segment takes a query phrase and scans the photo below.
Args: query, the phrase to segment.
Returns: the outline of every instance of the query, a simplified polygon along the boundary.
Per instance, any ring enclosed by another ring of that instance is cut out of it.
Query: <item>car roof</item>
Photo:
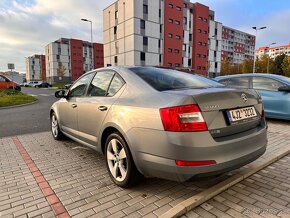
[[[290,79],[287,77],[281,75],[273,74],[258,73],[252,74],[254,73],[250,73],[246,74],[241,74],[229,75],[221,76],[214,78],[218,81],[219,81],[223,79],[233,78],[244,77],[264,77],[274,79],[285,82],[289,84],[290,84]]]

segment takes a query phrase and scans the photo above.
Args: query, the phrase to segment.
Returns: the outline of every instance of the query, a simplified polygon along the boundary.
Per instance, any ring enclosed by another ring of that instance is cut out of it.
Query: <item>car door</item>
[[[78,105],[79,99],[83,98],[87,88],[90,82],[94,75],[94,73],[89,73],[82,77],[74,83],[68,92],[68,97],[59,102],[59,118],[61,127],[63,131],[73,136],[78,137],[78,128],[77,117]]]
[[[117,92],[122,88],[125,83],[119,74],[113,71],[106,70],[102,70],[97,72],[92,81],[87,91],[87,95],[80,99],[78,110],[78,124],[81,137],[82,140],[92,145],[96,145],[98,140],[98,136],[104,120],[107,114],[111,107],[120,95],[121,91]]]
[[[265,110],[266,116],[269,117],[280,117],[284,112],[283,113],[285,106],[285,95],[288,93],[278,91],[278,88],[285,85],[285,84],[282,83],[276,80],[270,78],[254,76],[252,80],[253,84],[253,88],[257,90],[260,94],[262,98]]]
[[[0,90],[3,89],[7,89],[7,83],[5,78],[0,75]]]

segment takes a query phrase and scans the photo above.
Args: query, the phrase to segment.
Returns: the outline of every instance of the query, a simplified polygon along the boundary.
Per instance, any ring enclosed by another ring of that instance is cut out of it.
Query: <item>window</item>
[[[180,21],[176,20],[175,19],[175,24],[178,25],[180,25]]]
[[[162,25],[160,25],[160,33],[162,33]]]
[[[168,52],[171,53],[172,53],[172,49],[170,48],[168,48]]]
[[[185,2],[184,4],[184,8],[187,8],[187,4]]]
[[[183,23],[186,24],[187,24],[187,17],[184,17],[183,19]]]
[[[117,34],[117,26],[114,26],[114,34]]]
[[[285,85],[275,80],[267,78],[259,77],[253,77],[253,88],[256,89],[272,91],[278,91],[278,88]]]
[[[199,40],[198,45],[202,45],[202,42],[200,41]]]
[[[174,53],[179,53],[179,49],[174,49]]]
[[[201,70],[201,66],[198,66],[197,69],[200,70]]]
[[[59,60],[60,59],[60,55],[56,55],[56,59]]]
[[[118,56],[115,56],[114,59],[114,63],[116,63],[117,65],[118,61]]]
[[[175,67],[180,67],[180,65],[181,64],[177,63],[176,62]]]
[[[161,40],[158,40],[158,46],[160,49],[161,45]]]
[[[171,67],[172,67],[172,63],[168,63],[168,66]]]
[[[143,45],[147,46],[148,44],[148,37],[143,37]]]
[[[125,82],[121,77],[119,74],[115,73],[115,75],[111,83],[107,93],[107,96],[110,97],[114,96],[123,86],[125,83]]]
[[[176,34],[176,39],[180,40],[181,38],[181,36],[177,35]]]
[[[208,56],[204,55],[203,54],[203,58],[206,58]]]
[[[169,19],[169,23],[173,23],[173,19]]]
[[[118,19],[118,11],[115,11],[115,19]]]
[[[189,34],[189,41],[192,41],[192,34]]]
[[[214,52],[214,56],[216,59],[217,55],[217,52],[215,50]]]
[[[215,68],[218,68],[218,62],[215,62]]]
[[[188,66],[191,66],[191,59],[188,59]]]
[[[145,29],[145,20],[140,20],[140,27],[141,29]]]
[[[206,70],[206,67],[202,67],[203,70]]]
[[[161,18],[161,13],[162,13],[160,8],[159,11],[159,18]]]
[[[198,29],[198,33],[201,33],[203,31],[200,29]]]
[[[198,19],[198,20],[202,20],[203,18],[199,16]]]
[[[204,30],[204,34],[207,34],[207,32],[208,31]]]
[[[169,33],[168,36],[170,38],[174,37],[173,36],[173,34]]]
[[[173,8],[173,4],[169,4],[169,8]]]
[[[80,78],[71,88],[69,92],[69,96],[72,97],[79,97],[84,95],[85,93],[86,88],[91,80],[94,74],[95,73],[92,73],[88,74]]]
[[[187,52],[186,51],[186,44],[183,44],[183,51]]]
[[[197,58],[198,56],[200,59],[201,55],[202,54],[197,54]]]
[[[88,96],[106,96],[109,85],[115,73],[112,71],[100,71],[99,73],[98,71],[91,83],[88,90]]]
[[[148,5],[143,4],[143,12],[144,14],[148,14]]]
[[[160,53],[159,58],[159,63],[163,62],[162,61],[162,55]]]
[[[143,61],[147,60],[146,59],[145,52],[141,52],[140,56],[140,60]]]
[[[176,9],[179,11],[181,11],[181,7],[177,6],[176,5]]]
[[[207,22],[209,20],[206,18],[204,18],[204,22]]]

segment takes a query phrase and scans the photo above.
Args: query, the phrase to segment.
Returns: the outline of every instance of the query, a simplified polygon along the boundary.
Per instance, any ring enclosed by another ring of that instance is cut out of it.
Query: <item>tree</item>
[[[247,59],[246,59],[241,63],[240,68],[240,72],[243,73],[252,73],[253,69],[253,60]]]
[[[286,56],[287,55],[284,54],[280,55],[275,58],[274,65],[277,71],[273,72],[275,74],[283,75],[283,71],[282,66],[283,60],[284,60]]]
[[[290,57],[288,56],[287,55],[284,59],[282,64],[281,67],[283,71],[283,75],[289,77],[290,77]]]
[[[229,61],[230,60],[226,59],[222,61],[221,66],[221,73],[219,74],[223,75],[227,75],[230,74],[230,70],[231,66]]]
[[[62,80],[65,74],[66,69],[64,65],[60,62],[59,68],[57,69],[57,73],[59,77],[60,80]]]
[[[256,64],[256,72],[259,73],[267,73],[268,57],[264,55],[259,59],[257,59]]]

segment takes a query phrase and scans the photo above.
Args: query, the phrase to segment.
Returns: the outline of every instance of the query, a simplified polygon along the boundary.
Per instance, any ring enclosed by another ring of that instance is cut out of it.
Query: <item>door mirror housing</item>
[[[278,88],[278,91],[286,92],[290,92],[290,86],[286,85],[284,86],[282,86]]]
[[[66,92],[68,91],[64,90],[59,90],[55,92],[55,97],[58,98],[67,98],[67,93]]]

